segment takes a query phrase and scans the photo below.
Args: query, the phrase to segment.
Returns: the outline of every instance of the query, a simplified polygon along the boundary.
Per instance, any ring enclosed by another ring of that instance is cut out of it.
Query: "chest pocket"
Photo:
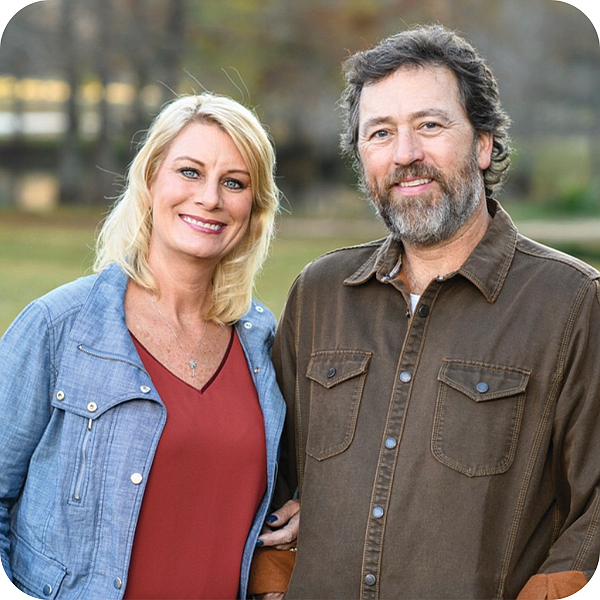
[[[309,427],[306,448],[308,454],[318,460],[323,460],[345,451],[353,440],[358,413],[368,367],[373,352],[349,350],[324,350],[312,353],[307,370],[307,378],[311,380],[310,391],[310,406]]]
[[[527,371],[506,367],[472,362],[445,360],[438,375],[439,387],[432,437],[432,452],[438,461],[470,477],[505,473],[514,461],[524,408],[526,391],[529,375]]]

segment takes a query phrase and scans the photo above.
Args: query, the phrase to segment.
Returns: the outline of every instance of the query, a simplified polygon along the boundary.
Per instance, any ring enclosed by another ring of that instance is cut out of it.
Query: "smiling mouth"
[[[220,231],[226,226],[222,223],[208,222],[202,220],[196,219],[186,215],[182,215],[181,218],[185,222],[195,226],[204,228],[205,229],[209,229],[216,232]]]
[[[423,179],[418,179],[410,181],[401,181],[397,183],[398,186],[402,188],[406,188],[415,187],[426,184],[430,183],[434,180],[433,179],[427,178],[421,178]]]

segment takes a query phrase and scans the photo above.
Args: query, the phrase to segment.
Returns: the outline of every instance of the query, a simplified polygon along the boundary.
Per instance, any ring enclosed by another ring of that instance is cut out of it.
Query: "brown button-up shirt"
[[[485,236],[459,271],[432,280],[411,314],[408,290],[399,278],[388,278],[401,259],[402,245],[388,239],[330,253],[309,265],[294,282],[274,346],[274,361],[288,407],[288,447],[283,449],[280,472],[289,493],[299,486],[302,509],[296,566],[286,598],[515,598],[532,574],[566,571],[592,571],[599,562],[600,539],[600,274],[584,263],[522,237],[497,202],[487,203],[493,219]]]

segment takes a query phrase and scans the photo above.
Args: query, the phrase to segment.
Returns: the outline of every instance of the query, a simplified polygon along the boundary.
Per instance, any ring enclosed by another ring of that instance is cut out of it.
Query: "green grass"
[[[0,212],[0,334],[4,332],[15,317],[29,302],[58,286],[90,272],[92,260],[95,231],[101,216],[99,210],[83,209],[63,209],[48,216],[24,215],[10,211]],[[282,310],[289,287],[302,268],[314,258],[335,248],[358,243],[378,237],[373,228],[357,226],[354,222],[314,222],[312,232],[302,233],[306,229],[288,221],[273,245],[270,256],[257,282],[256,296],[278,316]],[[585,245],[564,243],[560,245],[552,243],[600,268],[600,249],[597,243]],[[328,238],[323,231],[334,232]],[[320,229],[322,235],[313,235]]]
[[[49,216],[37,216],[21,215],[11,212],[0,212],[0,334],[2,334],[22,309],[32,300],[62,284],[91,272],[95,231],[100,215],[78,211],[63,211]],[[278,316],[282,310],[289,287],[302,268],[314,258],[334,248],[366,241],[370,236],[357,236],[310,239],[280,236],[275,241],[269,258],[257,282],[256,296]]]

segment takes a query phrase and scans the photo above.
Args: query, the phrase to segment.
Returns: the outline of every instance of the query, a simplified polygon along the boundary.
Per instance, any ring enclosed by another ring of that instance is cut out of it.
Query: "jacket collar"
[[[500,292],[515,254],[518,232],[510,217],[497,201],[488,198],[488,210],[492,218],[491,224],[485,234],[464,264],[454,273],[448,275],[443,279],[449,279],[457,275],[461,275],[477,287],[489,302],[494,302]],[[382,283],[389,281],[390,276],[398,273],[401,268],[403,245],[389,236],[377,244],[377,248],[361,266],[344,281],[344,285],[362,285],[374,276]]]
[[[143,366],[131,339],[125,320],[124,299],[128,281],[128,277],[118,264],[113,263],[98,274],[97,278],[85,302],[71,331],[71,340],[89,350],[93,350],[99,354],[121,359],[131,363],[143,370]]]

